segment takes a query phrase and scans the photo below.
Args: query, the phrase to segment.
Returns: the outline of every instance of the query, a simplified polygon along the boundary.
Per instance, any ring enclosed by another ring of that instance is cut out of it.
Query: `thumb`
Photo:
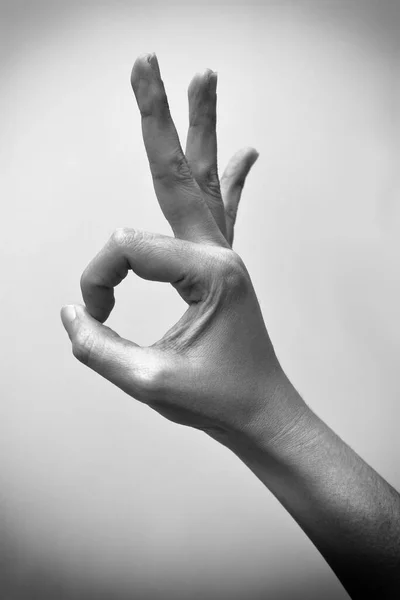
[[[61,319],[71,341],[73,354],[79,361],[95,371],[133,397],[143,402],[147,402],[154,393],[159,390],[163,372],[161,355],[151,348],[143,348],[134,343],[119,336],[115,331],[99,322],[90,315],[85,307],[80,305],[68,305],[61,308]]]

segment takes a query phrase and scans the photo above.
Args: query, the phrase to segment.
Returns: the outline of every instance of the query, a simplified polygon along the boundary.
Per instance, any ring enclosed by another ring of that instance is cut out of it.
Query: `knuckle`
[[[229,177],[225,171],[222,175],[220,179],[220,183],[221,187],[222,188],[227,191],[228,189],[229,191],[230,185],[231,177]]]
[[[86,366],[90,366],[93,362],[95,343],[93,336],[89,332],[85,331],[79,331],[72,343],[72,351],[75,358],[80,362],[86,365]]]
[[[129,241],[134,237],[135,233],[134,229],[122,227],[114,230],[111,236],[110,240],[112,244],[118,247],[122,247],[126,246]]]
[[[169,106],[167,97],[163,86],[156,87],[152,86],[149,90],[149,92],[146,97],[142,98],[140,106],[140,111],[142,118],[150,118],[154,117],[158,119],[164,120],[168,119],[169,113]]]
[[[206,164],[201,164],[201,163],[192,167],[193,173],[196,180],[200,188],[211,196],[220,199],[221,196],[220,187],[217,169],[213,166]]]
[[[221,187],[223,184],[226,188],[229,181],[229,178],[225,170],[222,175],[220,179]]]
[[[250,278],[247,270],[241,257],[235,252],[229,249],[224,249],[220,266],[220,275],[227,289],[236,291],[248,291]]]
[[[233,225],[235,224],[237,215],[237,206],[227,205],[225,208],[225,214],[227,218],[231,221]]]
[[[80,278],[80,286],[82,293],[87,294],[91,293],[94,287],[103,285],[104,281],[101,276],[98,272],[93,270],[92,263],[89,263],[83,272]]]
[[[136,378],[139,392],[141,400],[149,404],[155,404],[163,400],[168,395],[168,391],[170,388],[170,375],[169,371],[165,366],[157,365],[140,372]]]
[[[92,269],[91,265],[89,264],[81,275],[80,282],[80,287],[83,299],[86,305],[90,305],[92,309],[100,308],[97,301],[99,287],[105,290],[110,290],[110,287],[104,275],[97,270]],[[114,299],[110,301],[114,304]]]
[[[235,179],[233,183],[233,187],[240,191],[242,191],[244,187],[246,179],[246,176],[242,174],[239,174]]]
[[[223,186],[227,193],[231,193],[237,191],[242,192],[245,184],[246,179],[246,175],[242,173],[238,173],[236,172],[232,173],[224,173],[221,178],[221,185]]]
[[[161,164],[151,163],[151,169],[154,181],[161,183],[164,185],[172,187],[180,183],[186,183],[192,180],[192,174],[185,157],[179,152],[174,152],[166,161]]]
[[[104,285],[104,281],[101,277],[98,272],[94,272],[90,264],[85,268],[80,278],[80,287],[83,298],[86,304],[91,301],[97,287]]]
[[[137,247],[146,242],[155,235],[146,231],[130,228],[121,227],[123,228],[117,228],[112,234],[109,243],[113,248],[113,246],[122,254],[124,254],[128,248]]]
[[[86,292],[85,291],[88,287],[90,283],[89,278],[89,274],[88,267],[86,267],[83,272],[80,278],[80,288],[82,292]]]

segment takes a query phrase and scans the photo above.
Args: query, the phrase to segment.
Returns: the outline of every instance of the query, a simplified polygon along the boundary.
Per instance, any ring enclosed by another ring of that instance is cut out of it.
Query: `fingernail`
[[[154,53],[150,53],[147,58],[148,62],[153,69],[159,74],[159,67],[157,57],[155,53],[153,52]]]
[[[61,312],[61,318],[64,326],[67,331],[68,331],[70,325],[74,320],[76,317],[76,311],[74,306],[72,305],[66,305],[62,307]]]
[[[212,89],[216,91],[217,83],[218,76],[217,72],[213,71],[211,71],[211,72],[209,75],[209,83],[211,83]]]
[[[213,78],[213,79],[217,77],[217,72],[216,72],[209,68],[206,68],[202,74],[202,78],[208,81]]]

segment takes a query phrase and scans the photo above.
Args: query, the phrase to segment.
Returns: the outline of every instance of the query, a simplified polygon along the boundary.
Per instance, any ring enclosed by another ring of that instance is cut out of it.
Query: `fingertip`
[[[217,83],[218,77],[218,73],[207,67],[203,72],[199,72],[195,74],[189,84],[188,89],[188,93],[189,97],[199,94],[199,98],[203,99],[204,95],[211,90],[215,94]]]
[[[219,74],[215,71],[209,68],[207,68],[204,72],[203,76],[207,78],[209,80],[214,79],[212,80],[217,79],[218,75]]]
[[[151,53],[145,53],[138,56],[135,61],[132,68],[131,73],[130,79],[132,87],[134,87],[138,79],[155,71],[159,77],[160,74],[159,65],[157,57],[154,51]]]
[[[79,304],[72,305],[65,305],[62,307],[60,312],[62,321],[65,327],[70,328],[73,322],[77,320],[81,321],[85,320],[89,320],[94,318],[90,313],[85,305]]]
[[[103,305],[94,307],[82,305],[77,305],[75,306],[77,317],[88,322],[92,325],[102,324],[106,321],[110,314],[115,303],[114,297],[110,305],[104,306]]]
[[[157,60],[155,52],[151,52],[149,53],[144,53],[139,55],[136,59],[134,65],[138,66],[146,67],[149,63],[152,67],[155,64],[157,64]]]
[[[252,148],[249,150],[248,159],[249,168],[251,168],[259,158],[259,152],[254,148]]]
[[[255,164],[253,163],[258,159],[259,155],[259,153],[257,149],[253,147],[248,146],[243,148],[239,150],[240,158],[246,161],[251,164]]]
[[[247,176],[247,175],[254,164],[257,160],[259,156],[259,152],[253,147],[246,147],[241,149],[236,156],[237,162],[238,172],[241,172],[243,176]]]
[[[70,334],[72,324],[74,320],[75,320],[77,316],[75,306],[73,305],[64,305],[61,309],[60,314],[63,325],[68,334],[69,332]]]

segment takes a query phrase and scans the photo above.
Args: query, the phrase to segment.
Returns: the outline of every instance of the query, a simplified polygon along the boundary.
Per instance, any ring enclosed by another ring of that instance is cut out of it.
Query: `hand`
[[[241,259],[231,248],[236,213],[246,175],[258,154],[251,149],[240,152],[231,160],[219,184],[217,169],[216,118],[216,75],[210,71],[193,79],[189,87],[189,105],[190,121],[185,158],[172,120],[156,57],[149,55],[136,59],[132,72],[131,82],[141,114],[143,136],[158,201],[175,234],[175,238],[131,229],[118,229],[84,272],[81,279],[81,288],[86,307],[63,307],[62,320],[71,340],[75,357],[135,398],[147,404],[170,420],[216,434],[245,431],[267,407],[272,417],[280,408],[275,394],[269,392],[276,384],[275,376],[280,368],[265,327],[258,302],[248,273]],[[127,276],[129,269],[144,279],[171,283],[189,306],[185,314],[159,341],[148,347],[142,347],[121,337],[103,324],[114,307],[114,288]],[[271,435],[280,434],[273,428]],[[281,422],[271,418],[271,423]]]

